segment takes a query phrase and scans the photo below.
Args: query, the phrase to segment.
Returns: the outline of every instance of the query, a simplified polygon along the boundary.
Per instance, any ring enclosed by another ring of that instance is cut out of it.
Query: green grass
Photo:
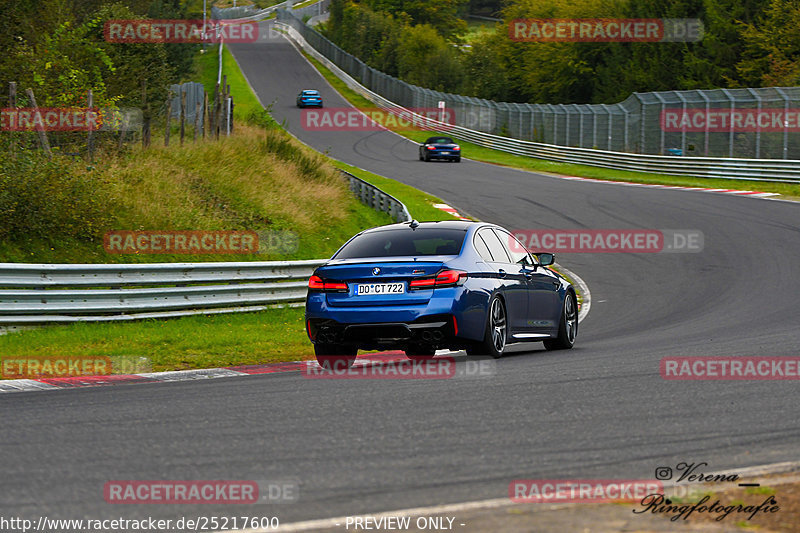
[[[245,118],[254,111],[260,111],[262,107],[255,94],[251,91],[245,78],[228,48],[223,46],[223,66],[222,73],[227,76],[227,82],[230,86],[234,104],[234,118],[241,120]],[[218,49],[216,45],[207,49],[205,53],[199,55],[196,62],[196,71],[199,81],[203,84],[211,100],[217,82],[218,70]]]
[[[625,181],[643,183],[692,187],[749,190],[778,193],[787,197],[800,198],[800,184],[777,183],[740,180],[716,179],[616,170],[585,165],[562,163],[520,156],[484,147],[456,138],[466,158],[498,165],[551,174],[592,178],[614,181]],[[304,51],[303,53],[333,87],[354,106],[360,108],[375,108],[374,104],[351,89],[327,68]],[[398,134],[420,143],[431,134],[426,131],[394,131]]]
[[[445,203],[444,201],[432,195],[392,179],[384,177],[339,161],[333,161],[334,166],[345,170],[390,194],[405,204],[412,217],[419,221],[459,220],[452,215],[432,206],[438,203]]]
[[[196,316],[170,320],[149,320],[132,323],[85,323],[28,330],[0,336],[0,349],[3,359],[13,359],[30,355],[43,356],[131,356],[148,358],[153,371],[194,369],[300,360],[313,358],[313,348],[306,336],[302,308],[280,308],[259,312]]]

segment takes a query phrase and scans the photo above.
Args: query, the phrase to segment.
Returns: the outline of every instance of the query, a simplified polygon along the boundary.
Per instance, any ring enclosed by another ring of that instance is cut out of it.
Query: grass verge
[[[313,358],[313,348],[305,335],[303,308],[277,308],[261,312],[196,316],[167,320],[148,320],[131,323],[82,323],[23,331],[0,336],[0,351],[5,359],[14,359],[30,355],[59,357],[76,356],[132,356],[148,358],[153,371],[181,370],[300,360]]]
[[[776,183],[753,181],[705,178],[615,170],[585,165],[562,163],[520,156],[480,146],[457,138],[464,156],[477,161],[544,173],[592,178],[606,180],[691,187],[748,190],[778,193],[785,196],[800,199],[800,184]],[[328,82],[349,102],[357,108],[374,108],[375,104],[353,90],[321,63],[303,50],[303,55],[308,59]],[[409,131],[390,128],[398,134],[420,143],[432,134],[427,131]]]

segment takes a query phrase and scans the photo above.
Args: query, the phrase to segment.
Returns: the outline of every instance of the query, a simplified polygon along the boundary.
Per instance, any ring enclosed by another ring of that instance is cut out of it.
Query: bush
[[[58,157],[50,161],[41,153],[21,151],[14,155],[0,160],[0,239],[18,242],[39,240],[53,243],[64,237],[87,241],[102,239],[102,231],[109,226],[114,208],[109,186],[75,164]]]

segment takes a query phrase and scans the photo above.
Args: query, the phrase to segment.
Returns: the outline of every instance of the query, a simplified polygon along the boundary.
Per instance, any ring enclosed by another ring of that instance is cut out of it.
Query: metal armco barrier
[[[300,261],[125,264],[32,264],[0,263],[0,326],[91,321],[110,321],[181,316],[213,312],[233,312],[261,310],[270,305],[298,303],[305,301],[308,279],[315,268],[326,260],[305,260]]]
[[[366,205],[374,209],[388,213],[396,222],[405,222],[413,220],[410,213],[404,204],[394,197],[384,192],[380,189],[353,175],[345,171],[341,170],[339,171],[349,179],[350,188],[353,193]]]
[[[453,136],[478,145],[518,155],[560,162],[582,164],[621,170],[725,179],[796,183],[800,182],[800,160],[780,159],[752,159],[653,155],[548,144],[502,136],[456,125],[442,123],[416,115],[422,121],[427,122],[431,130]],[[367,88],[342,68],[349,65],[364,74],[388,76],[372,69],[336,46],[286,10],[278,10],[278,22],[295,42],[327,67],[353,90],[383,109],[411,113],[390,99]],[[406,100],[417,91],[431,91],[396,80],[397,84],[390,84],[395,99]],[[325,55],[311,44],[319,46],[331,54]],[[458,121],[459,111],[456,107],[456,116]],[[306,36],[314,42],[309,43]]]

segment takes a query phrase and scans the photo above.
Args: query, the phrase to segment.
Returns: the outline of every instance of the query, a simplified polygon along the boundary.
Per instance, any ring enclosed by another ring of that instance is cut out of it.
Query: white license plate
[[[440,153],[443,155],[450,155],[450,152],[444,151]]]
[[[405,283],[384,283],[380,284],[357,284],[355,295],[369,295],[392,294],[400,294],[405,293]]]

